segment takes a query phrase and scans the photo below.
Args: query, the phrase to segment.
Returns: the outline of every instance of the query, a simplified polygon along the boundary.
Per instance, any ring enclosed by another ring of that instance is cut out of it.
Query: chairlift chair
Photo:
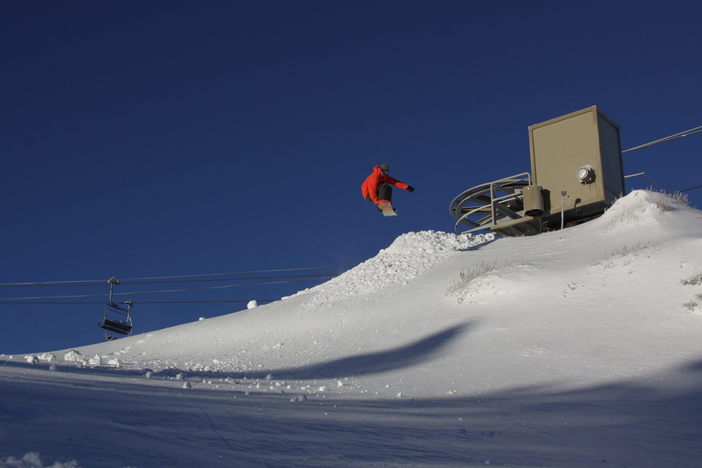
[[[125,301],[126,308],[114,303],[109,303],[105,306],[103,319],[99,322],[97,326],[105,330],[105,338],[109,341],[119,338],[113,334],[124,335],[130,335],[133,328],[131,315],[132,301]]]
[[[122,301],[123,306],[114,302],[112,299],[114,286],[120,282],[112,277],[108,282],[110,286],[108,303],[105,305],[103,319],[96,326],[105,330],[105,339],[110,341],[121,337],[116,335],[126,336],[131,334],[133,327],[131,312],[133,304],[132,300]]]

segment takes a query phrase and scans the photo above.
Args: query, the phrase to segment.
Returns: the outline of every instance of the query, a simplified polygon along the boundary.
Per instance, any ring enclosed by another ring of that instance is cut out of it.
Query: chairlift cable
[[[193,279],[189,280],[183,279],[178,279],[163,281],[144,281],[132,282],[135,280],[120,280],[120,285],[127,285],[162,284],[184,283],[205,282],[228,281],[260,280],[267,279],[277,279],[324,278],[329,278],[337,276],[336,274],[318,274],[314,275],[295,275],[267,276],[251,277],[229,278],[203,279]]]
[[[89,286],[102,285],[107,281],[103,279],[104,280],[86,280],[64,281],[53,281],[31,282],[14,282],[0,283],[0,287],[15,287],[38,286]]]
[[[321,270],[326,269],[338,268],[348,269],[357,265],[327,265],[323,266],[289,268],[241,271],[233,272],[182,275],[166,276],[158,276],[135,278],[126,278],[120,279],[120,283],[135,281],[165,280],[191,278],[205,278],[209,277],[213,278],[218,276],[247,274],[260,273],[277,273],[299,271]],[[0,287],[48,286],[87,286],[104,285],[106,281],[104,278],[100,280],[78,280],[56,281],[15,282],[10,282],[0,283]],[[225,279],[213,279],[210,281],[217,281]],[[239,280],[239,278],[233,279],[231,280]]]
[[[260,270],[253,270],[232,272],[201,274],[166,276],[143,277],[139,278],[124,278],[120,281],[143,281],[150,280],[173,279],[187,278],[210,277],[230,275],[261,273],[288,272],[297,271],[302,271],[326,269],[339,268],[343,268],[348,269],[357,265],[327,265],[325,266],[303,267]]]
[[[245,300],[213,300],[191,301],[142,301],[136,302],[133,304],[193,304],[216,303],[248,303],[252,300],[249,299]],[[256,302],[261,303],[266,303],[275,302],[281,299],[256,299]]]
[[[677,133],[669,136],[627,149],[622,151],[622,153],[626,153],[665,142],[673,140],[694,134],[702,132],[702,125],[694,128]]]
[[[21,301],[25,300],[29,301],[32,300],[55,299],[76,299],[81,298],[100,297],[104,297],[106,294],[83,294],[79,295],[71,295],[49,296],[40,296],[24,297],[20,297],[0,298],[0,303],[5,303],[13,301]]]
[[[226,299],[224,300],[203,300],[181,301],[133,301],[133,305],[148,304],[195,304],[218,303],[246,303],[250,302],[250,299]],[[7,304],[18,305],[22,304],[27,305],[99,305],[104,305],[104,302],[72,301],[1,301],[0,304]],[[280,299],[255,299],[259,303],[265,303],[274,302]]]
[[[170,293],[183,292],[200,291],[216,289],[223,289],[243,287],[270,285],[286,284],[309,281],[307,279],[299,279],[297,280],[274,281],[255,283],[237,284],[223,285],[204,287],[189,288],[171,289],[161,290],[139,291],[118,293],[114,293],[115,297],[117,295],[124,296],[128,295],[151,294]]]
[[[296,279],[298,280],[275,281],[252,283],[222,285],[205,287],[173,289],[138,291],[113,293],[114,296],[125,296],[147,294],[155,294],[211,290],[216,289],[223,289],[241,287],[274,285],[295,283],[309,281],[309,279]],[[77,295],[42,296],[24,297],[0,298],[0,303],[11,301],[30,300],[59,299],[71,299],[97,297],[104,297],[104,294],[81,294]]]
[[[193,279],[189,280],[185,279],[178,279],[162,281],[127,281],[119,280],[119,284],[123,285],[127,284],[132,285],[159,284],[185,283],[206,282],[229,281],[244,281],[268,279],[317,278],[331,278],[337,276],[336,274],[316,274],[314,275],[283,275],[269,276],[247,277],[238,277],[198,279]],[[103,286],[107,282],[103,280],[98,284],[87,283],[75,284],[64,283],[40,284],[28,284],[12,283],[0,284],[0,287],[13,288],[43,286],[71,287],[92,286]]]
[[[644,174],[644,177],[650,181],[657,189],[662,190],[661,186],[647,174]]]
[[[702,188],[702,185],[696,185],[698,186],[691,187],[684,189],[675,191],[677,192],[675,193],[681,193],[697,189]]]

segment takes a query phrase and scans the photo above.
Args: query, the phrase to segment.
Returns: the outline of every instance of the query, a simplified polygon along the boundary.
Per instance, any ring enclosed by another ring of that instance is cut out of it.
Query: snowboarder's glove
[[[412,192],[416,189],[414,187],[410,186],[408,186],[407,190],[408,192]]]

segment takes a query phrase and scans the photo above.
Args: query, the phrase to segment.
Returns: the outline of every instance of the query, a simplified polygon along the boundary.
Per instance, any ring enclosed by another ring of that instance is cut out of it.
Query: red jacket
[[[393,185],[403,190],[407,190],[409,186],[406,184],[388,175],[382,174],[380,166],[375,166],[373,169],[373,173],[370,174],[363,183],[361,187],[363,198],[372,200],[376,205],[379,201],[377,196],[378,186],[385,183]]]

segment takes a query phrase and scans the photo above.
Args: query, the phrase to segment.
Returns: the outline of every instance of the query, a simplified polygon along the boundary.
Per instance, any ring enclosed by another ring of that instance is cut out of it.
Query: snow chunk
[[[88,360],[88,364],[95,367],[100,366],[102,362],[101,358],[99,355],[95,355],[94,357]]]
[[[37,356],[38,359],[45,362],[50,362],[48,363],[55,361],[56,357],[53,353],[44,353]]]
[[[112,357],[103,358],[103,365],[117,368],[121,366],[121,361],[120,363],[119,359]]]
[[[64,360],[70,362],[81,362],[81,363],[85,362],[85,358],[84,357],[80,352],[73,350],[71,350],[64,355]]]
[[[89,366],[98,367],[103,366],[110,367],[114,367],[118,368],[121,364],[119,360],[116,357],[95,355],[95,356],[87,361]]]

